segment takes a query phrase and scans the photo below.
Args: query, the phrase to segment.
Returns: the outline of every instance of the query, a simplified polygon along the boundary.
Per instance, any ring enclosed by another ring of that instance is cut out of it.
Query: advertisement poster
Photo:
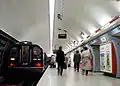
[[[101,71],[105,72],[112,73],[112,49],[111,45],[112,47],[111,43],[106,43],[108,44],[102,45],[100,47],[100,67]]]

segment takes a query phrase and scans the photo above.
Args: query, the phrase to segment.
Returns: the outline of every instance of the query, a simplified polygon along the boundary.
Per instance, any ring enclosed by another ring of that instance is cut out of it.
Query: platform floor
[[[120,79],[112,78],[113,77],[104,76],[103,74],[97,73],[90,73],[88,74],[90,75],[86,76],[81,75],[81,72],[74,72],[74,69],[72,68],[70,68],[64,71],[63,76],[59,76],[58,77],[57,72],[55,68],[52,68],[54,69],[48,68],[41,79],[38,83],[37,86],[120,86]]]

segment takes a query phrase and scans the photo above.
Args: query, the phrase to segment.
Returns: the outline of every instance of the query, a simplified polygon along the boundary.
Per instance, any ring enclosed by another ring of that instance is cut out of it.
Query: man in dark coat
[[[58,76],[60,74],[62,76],[64,64],[65,59],[64,54],[63,50],[62,52],[62,47],[60,45],[59,49],[56,54],[56,61],[58,64]]]
[[[77,65],[77,70],[79,73],[79,67],[81,59],[81,54],[80,56],[78,49],[74,55],[73,62],[74,60],[74,68],[76,72],[76,67]]]

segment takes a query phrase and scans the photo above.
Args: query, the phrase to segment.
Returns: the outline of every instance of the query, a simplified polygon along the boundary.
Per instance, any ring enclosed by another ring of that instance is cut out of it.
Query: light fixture
[[[27,42],[24,42],[24,44],[27,44]]]

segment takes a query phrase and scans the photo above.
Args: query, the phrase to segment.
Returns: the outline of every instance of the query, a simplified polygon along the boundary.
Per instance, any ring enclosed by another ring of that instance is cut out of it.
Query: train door
[[[24,64],[22,65],[27,65],[29,62],[30,51],[29,50],[29,46],[25,45],[23,46],[22,47],[22,55],[21,62]]]
[[[100,46],[98,45],[91,45],[93,53],[93,71],[100,71],[100,48],[99,50]]]

